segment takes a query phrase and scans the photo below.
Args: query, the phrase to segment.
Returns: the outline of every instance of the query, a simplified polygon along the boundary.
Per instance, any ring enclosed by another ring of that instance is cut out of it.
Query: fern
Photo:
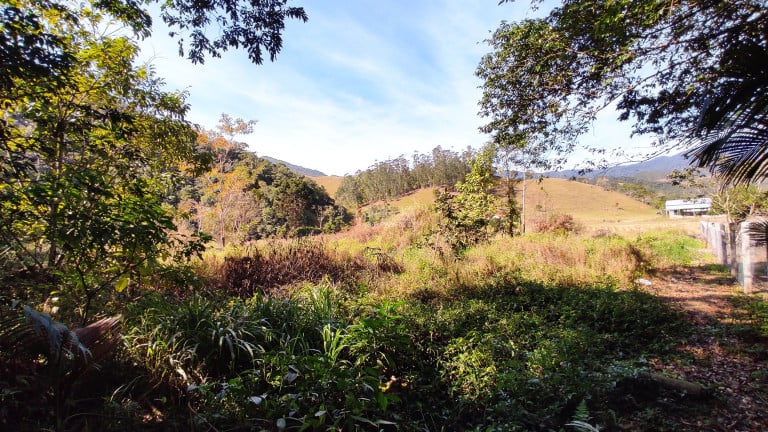
[[[573,420],[565,426],[572,426],[576,431],[593,432],[599,432],[599,428],[588,423],[590,417],[587,405],[586,400],[582,400],[577,407],[573,415]]]

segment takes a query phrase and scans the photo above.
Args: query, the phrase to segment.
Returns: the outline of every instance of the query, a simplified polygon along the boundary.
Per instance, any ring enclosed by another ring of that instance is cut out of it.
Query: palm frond
[[[768,51],[765,47],[745,42],[734,47],[733,51],[724,53],[720,67],[728,74],[713,86],[716,90],[705,103],[698,124],[688,144],[696,144],[696,148],[689,154],[699,167],[708,168],[726,183],[739,184],[768,178]]]
[[[747,231],[750,241],[753,246],[768,246],[768,219],[764,218],[747,222],[749,224]]]
[[[46,358],[49,365],[54,365],[66,373],[83,371],[113,351],[119,340],[119,316],[100,320],[85,327],[72,330],[62,323],[53,319],[49,314],[38,311],[28,306],[21,306],[15,303],[9,306],[0,306],[0,347],[4,351],[32,357],[40,355]]]

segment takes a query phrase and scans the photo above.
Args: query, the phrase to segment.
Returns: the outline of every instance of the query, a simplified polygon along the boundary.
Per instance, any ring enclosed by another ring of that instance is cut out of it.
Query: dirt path
[[[688,409],[676,419],[691,430],[714,431],[768,431],[768,340],[745,330],[740,319],[740,311],[735,308],[732,299],[739,294],[739,286],[730,275],[712,271],[712,266],[701,265],[658,272],[651,280],[653,284],[647,288],[649,292],[666,299],[682,309],[698,330],[698,334],[680,345],[681,361],[674,364],[657,364],[658,371],[686,380],[701,383],[714,391],[714,402],[708,409],[691,413]]]

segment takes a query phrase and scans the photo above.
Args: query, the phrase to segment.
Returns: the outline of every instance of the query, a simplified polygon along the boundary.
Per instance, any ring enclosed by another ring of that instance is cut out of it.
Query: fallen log
[[[683,392],[690,396],[697,397],[704,397],[709,396],[709,389],[702,384],[666,376],[656,373],[639,373],[636,379],[639,380],[643,380],[652,382],[664,389]]]

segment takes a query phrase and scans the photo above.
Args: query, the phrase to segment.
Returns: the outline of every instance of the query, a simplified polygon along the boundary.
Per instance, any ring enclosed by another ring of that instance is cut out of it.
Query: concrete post
[[[717,224],[717,228],[713,230],[717,232],[715,239],[715,246],[717,250],[717,255],[722,265],[727,266],[729,262],[728,255],[728,238],[726,228],[724,224]]]
[[[751,253],[751,243],[749,235],[749,222],[743,222],[740,226],[739,234],[741,246],[740,251],[741,259],[739,280],[740,280],[743,291],[746,294],[751,294],[753,286],[753,268]]]

